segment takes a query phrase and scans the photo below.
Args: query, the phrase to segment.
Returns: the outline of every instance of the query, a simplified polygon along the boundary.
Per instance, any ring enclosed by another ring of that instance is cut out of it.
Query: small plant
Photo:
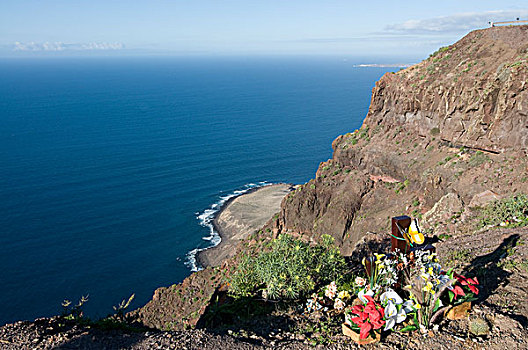
[[[451,235],[447,234],[441,234],[437,237],[439,237],[439,239],[444,240],[446,240],[452,237]]]
[[[434,57],[440,53],[442,53],[447,51],[451,48],[448,46],[443,46],[445,47],[441,47],[436,51],[430,55],[430,57]]]
[[[409,180],[407,179],[403,182],[398,183],[396,190],[395,188],[395,193],[399,193],[403,190],[408,187],[409,183]]]
[[[521,194],[500,200],[494,201],[483,209],[482,212],[479,223],[479,227],[492,226],[498,226],[519,227],[528,225],[528,196]]]
[[[81,296],[77,304],[72,306],[72,302],[69,300],[65,299],[61,304],[63,308],[62,316],[69,320],[75,320],[79,319],[83,317],[83,312],[82,308],[84,304],[88,301],[89,296],[87,295],[85,296]]]
[[[488,324],[484,319],[480,318],[476,318],[469,323],[469,331],[472,335],[477,336],[484,336],[489,334],[490,328]]]
[[[328,235],[323,235],[321,244],[312,247],[308,244],[287,234],[282,234],[276,239],[272,240],[266,250],[262,251],[255,256],[247,254],[243,256],[235,271],[228,280],[230,287],[230,292],[235,298],[255,296],[259,294],[265,299],[296,299],[313,291],[317,285],[342,278],[346,266],[345,261],[338,250],[333,244],[333,238]]]
[[[135,294],[133,294],[127,299],[123,299],[117,306],[113,306],[114,312],[113,318],[118,321],[124,322],[125,321],[125,317],[124,313],[127,308],[129,307],[135,296]]]
[[[479,166],[484,163],[490,161],[489,157],[481,151],[477,151],[468,161],[468,165],[471,167]]]

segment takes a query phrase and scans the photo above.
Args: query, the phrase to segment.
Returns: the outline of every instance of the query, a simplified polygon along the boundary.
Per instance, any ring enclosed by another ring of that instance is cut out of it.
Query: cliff
[[[528,26],[490,28],[471,32],[453,45],[441,48],[424,61],[399,72],[385,74],[373,88],[370,108],[361,129],[338,137],[333,143],[334,157],[320,165],[315,178],[284,200],[276,227],[277,231],[296,233],[316,239],[323,233],[332,234],[340,245],[344,254],[349,255],[367,232],[382,233],[389,227],[388,218],[397,214],[422,215],[432,208],[445,194],[452,194],[444,201],[449,201],[453,211],[445,220],[447,225],[451,216],[456,215],[477,196],[487,197],[481,193],[492,193],[491,198],[495,198],[522,190],[526,192],[526,151],[528,144],[528,93],[525,86],[528,73]]]

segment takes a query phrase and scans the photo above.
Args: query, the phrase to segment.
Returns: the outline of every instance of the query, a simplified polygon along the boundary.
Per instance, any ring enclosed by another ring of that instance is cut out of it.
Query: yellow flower
[[[421,307],[422,306],[418,303],[417,302],[414,306],[415,309],[420,309]]]
[[[423,288],[424,291],[432,293],[433,284],[429,281],[430,282],[427,282],[425,286]]]
[[[338,293],[338,298],[343,300],[346,299],[350,298],[350,293],[347,291],[342,291]]]

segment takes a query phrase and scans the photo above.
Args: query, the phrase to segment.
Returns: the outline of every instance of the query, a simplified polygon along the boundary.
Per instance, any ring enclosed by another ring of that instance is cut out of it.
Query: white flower
[[[380,299],[382,304],[389,302],[393,303],[396,305],[402,304],[403,303],[403,299],[392,289],[391,288],[387,288],[385,292],[381,295]]]
[[[355,278],[355,284],[359,286],[364,286],[366,284],[366,280],[363,278],[358,276],[358,277]]]
[[[337,293],[337,287],[334,281],[333,281],[326,287],[325,292],[325,296],[331,299],[334,299]]]
[[[364,303],[367,303],[368,301],[368,299],[364,297],[366,296],[371,296],[371,298],[374,294],[374,292],[373,290],[369,290],[366,292],[365,293],[365,289],[361,289],[358,294],[358,298]]]
[[[340,310],[344,309],[345,305],[345,304],[341,299],[337,298],[336,297],[334,304],[334,309]]]
[[[402,310],[404,310],[406,314],[407,313],[414,311],[413,304],[414,306],[414,302],[412,300],[408,300],[404,302],[402,306]]]
[[[393,328],[397,323],[399,323],[403,322],[406,318],[406,313],[402,307],[398,312],[398,309],[395,304],[391,301],[390,300],[384,310],[386,323],[384,330],[389,330]]]

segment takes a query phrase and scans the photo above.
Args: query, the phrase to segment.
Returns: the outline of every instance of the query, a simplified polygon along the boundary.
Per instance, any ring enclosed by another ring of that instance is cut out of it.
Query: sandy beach
[[[275,214],[279,212],[282,199],[291,191],[293,185],[287,184],[275,184],[258,188],[228,201],[218,213],[213,222],[215,229],[221,237],[221,243],[215,247],[203,251],[198,254],[198,260],[202,266],[218,266],[227,258],[231,257],[235,250],[236,246],[239,242],[250,234],[260,229]]]

